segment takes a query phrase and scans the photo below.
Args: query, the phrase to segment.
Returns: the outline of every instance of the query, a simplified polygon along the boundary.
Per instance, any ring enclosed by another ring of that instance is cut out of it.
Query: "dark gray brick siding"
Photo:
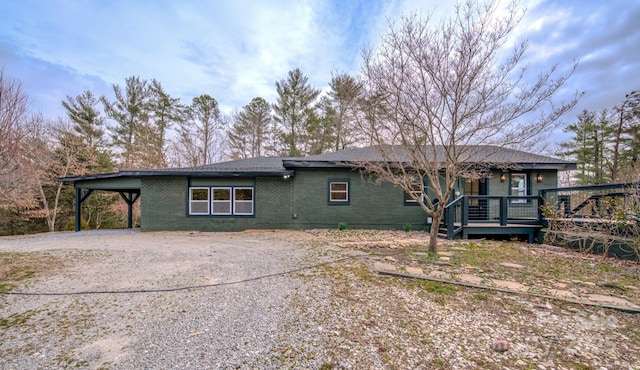
[[[375,228],[400,229],[406,224],[411,224],[414,229],[421,229],[426,223],[426,215],[419,205],[405,205],[404,192],[387,183],[379,184],[358,172],[347,169],[297,169],[294,177],[288,179],[278,178],[234,179],[205,179],[201,178],[190,180],[185,177],[158,176],[142,178],[141,187],[143,203],[141,210],[141,228],[146,231],[165,230],[236,231],[255,228],[262,229],[294,228],[298,229],[321,228],[335,228],[343,221],[351,228]],[[200,186],[254,186],[254,216],[188,216],[187,211],[188,206],[187,193],[189,184]],[[349,205],[329,205],[329,179],[344,179],[350,182]],[[498,173],[489,179],[489,193],[499,195],[508,193],[508,182],[500,182]],[[544,181],[540,183],[532,182],[532,194],[536,194],[539,187],[556,183],[555,171],[542,172]]]

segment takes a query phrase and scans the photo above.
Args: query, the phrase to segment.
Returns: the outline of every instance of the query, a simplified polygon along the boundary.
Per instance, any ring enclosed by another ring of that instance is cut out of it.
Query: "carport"
[[[75,189],[75,232],[81,231],[81,204],[95,191],[118,192],[128,207],[128,228],[133,228],[133,206],[140,196],[141,192],[141,183],[140,176],[133,172],[120,172],[116,173],[102,174],[58,179],[58,181],[68,184],[73,184]]]

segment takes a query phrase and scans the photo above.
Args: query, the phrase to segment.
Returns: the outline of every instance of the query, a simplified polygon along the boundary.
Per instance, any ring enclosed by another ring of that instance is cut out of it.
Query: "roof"
[[[114,173],[99,174],[84,176],[64,178],[59,179],[59,181],[66,182],[72,182],[86,180],[103,179],[121,177],[169,176],[173,176],[180,175],[194,177],[232,177],[243,178],[260,176],[267,177],[279,177],[292,175],[294,171],[283,168],[283,159],[295,159],[295,157],[260,157],[254,158],[222,162],[200,166],[192,167],[152,169],[125,170]]]
[[[170,176],[211,177],[235,177],[239,178],[256,177],[280,177],[294,175],[293,168],[345,167],[350,163],[369,161],[382,161],[380,147],[370,146],[370,147],[351,149],[304,157],[261,157],[229,161],[193,167],[131,170],[126,170],[114,173],[65,178],[58,181],[70,182],[121,177]],[[514,164],[524,169],[576,169],[576,163],[551,157],[516,150],[484,145],[459,147],[466,153],[468,162],[489,162],[495,164]],[[410,157],[407,150],[400,146],[383,147],[388,152],[392,152],[398,162],[409,163]],[[443,147],[436,147],[435,150],[430,147],[432,158],[440,158],[444,157]]]
[[[511,149],[487,145],[470,145],[459,147],[460,158],[466,163],[477,163],[481,162],[495,165],[508,164],[515,165],[524,169],[554,169],[563,170],[576,168],[576,163],[552,157]],[[313,167],[330,167],[338,164],[383,161],[382,151],[395,162],[402,163],[411,163],[411,156],[408,150],[402,146],[392,146],[382,147],[370,146],[370,147],[351,149],[300,158],[290,160],[284,159],[284,166],[288,168]],[[431,162],[447,156],[442,146],[436,147],[424,147],[425,153],[429,154]]]

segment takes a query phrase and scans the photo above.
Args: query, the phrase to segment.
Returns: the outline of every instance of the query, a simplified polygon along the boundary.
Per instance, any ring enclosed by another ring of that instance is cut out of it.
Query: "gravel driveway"
[[[423,256],[429,236],[423,232],[354,230],[250,231],[239,233],[142,232],[125,230],[51,234],[0,238],[0,278],[0,290],[53,293],[42,295],[0,295],[0,369],[84,368],[101,369],[363,369],[599,369],[640,369],[640,315],[531,296],[376,275],[367,267],[375,262],[415,264],[432,270],[476,271],[477,266],[448,263],[446,259],[459,258],[482,267],[486,278],[526,277],[543,287],[561,283],[573,289],[601,289],[590,275],[626,282],[612,293],[637,297],[639,269],[633,263],[599,260],[573,253],[549,254],[544,246],[503,243],[462,244],[442,241],[437,259]],[[504,255],[524,257],[531,264],[515,272],[498,268]],[[558,267],[570,273],[565,281],[549,277]],[[505,340],[511,345],[506,352],[492,348],[495,340]],[[487,265],[477,257],[490,252]],[[583,279],[575,286],[571,279]]]
[[[52,234],[30,237],[0,238],[0,252],[42,252],[63,264],[62,268],[52,266],[51,276],[33,280],[14,291],[72,294],[24,296],[20,295],[0,296],[0,318],[6,318],[0,336],[0,369],[85,367],[117,369],[152,368],[277,368],[294,359],[297,366],[316,369],[323,364],[316,341],[322,336],[322,327],[299,319],[300,301],[307,310],[323,304],[316,298],[330,293],[316,282],[312,288],[300,275],[305,272],[281,273],[340,257],[340,253],[324,251],[321,257],[313,247],[290,241],[281,232],[209,233],[192,232],[149,233],[127,230]],[[291,348],[305,348],[304,355],[291,352]]]

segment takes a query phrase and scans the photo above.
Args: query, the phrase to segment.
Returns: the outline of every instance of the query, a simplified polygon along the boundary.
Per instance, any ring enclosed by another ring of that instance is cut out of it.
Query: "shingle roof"
[[[497,164],[514,164],[525,168],[530,167],[556,169],[574,169],[576,163],[556,158],[510,149],[487,145],[471,145],[458,147],[463,154],[459,158],[464,158],[464,162],[470,163],[479,162]],[[319,167],[323,163],[329,162],[333,163],[381,161],[383,158],[380,147],[369,146],[371,147],[351,149],[317,155],[291,160],[285,159],[285,167],[289,168],[302,167],[314,167],[315,162]],[[401,146],[389,146],[383,148],[388,158],[392,158],[394,162],[411,163],[411,156],[407,149]],[[425,147],[425,153],[431,152],[430,160],[435,161],[445,157],[444,147]]]
[[[129,177],[173,175],[182,175],[196,177],[245,177],[268,176],[284,176],[293,174],[293,168],[341,167],[350,162],[379,161],[383,158],[378,147],[370,147],[351,149],[304,157],[261,157],[221,162],[195,167],[173,168],[121,171],[117,173],[93,175],[60,179],[60,181],[70,182],[81,180],[116,177]],[[461,147],[467,150],[467,162],[474,162],[482,161],[498,164],[502,163],[515,164],[523,168],[550,169],[575,169],[576,164],[572,162],[522,151],[485,145]],[[392,150],[398,161],[410,162],[410,157],[405,149],[401,146],[385,147],[387,151]],[[442,158],[444,154],[443,147],[435,147],[435,158]]]

